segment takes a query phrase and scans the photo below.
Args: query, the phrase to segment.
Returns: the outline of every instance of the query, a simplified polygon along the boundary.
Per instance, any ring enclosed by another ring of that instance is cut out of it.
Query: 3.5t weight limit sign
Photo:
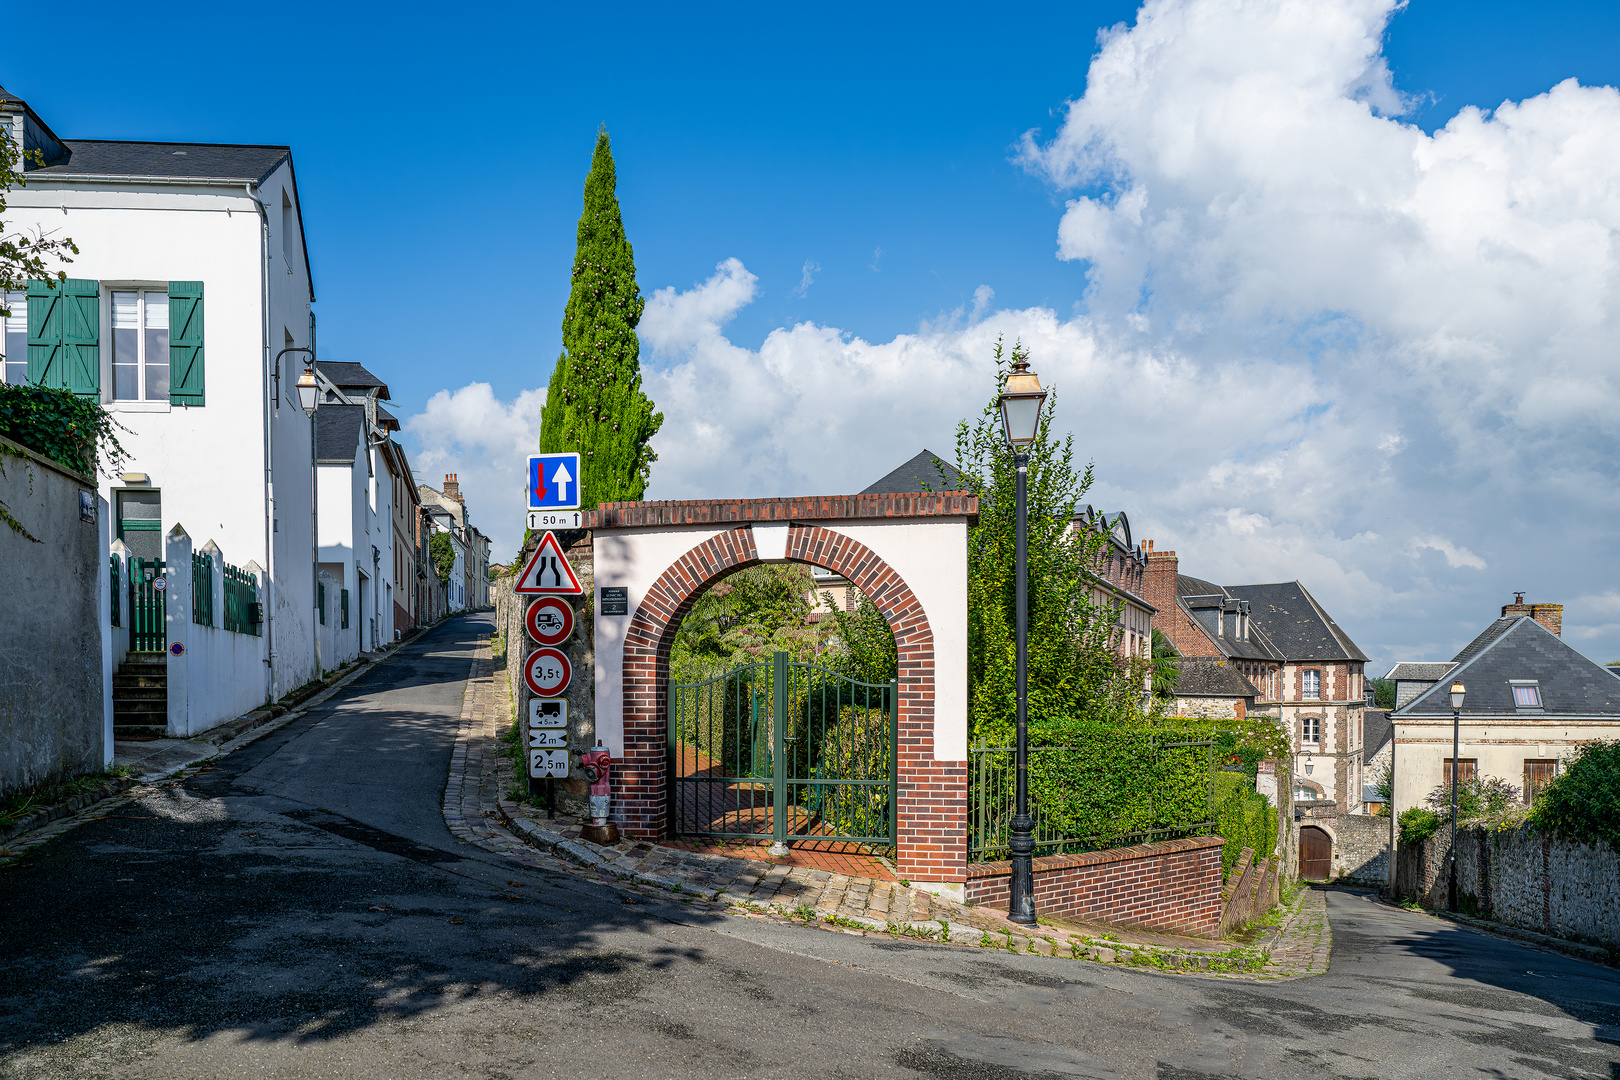
[[[571,678],[571,666],[566,656],[554,647],[543,647],[531,654],[524,665],[523,676],[527,686],[533,694],[539,697],[558,697],[566,690]]]

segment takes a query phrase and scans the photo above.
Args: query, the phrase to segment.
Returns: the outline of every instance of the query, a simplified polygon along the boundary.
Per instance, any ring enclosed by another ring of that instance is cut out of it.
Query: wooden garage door
[[[1331,838],[1324,830],[1314,826],[1303,826],[1300,832],[1300,878],[1308,880],[1326,880],[1331,876],[1332,844]]]

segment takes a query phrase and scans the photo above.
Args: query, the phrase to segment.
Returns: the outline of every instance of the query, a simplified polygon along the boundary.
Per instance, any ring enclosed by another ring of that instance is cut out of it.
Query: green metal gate
[[[129,604],[130,650],[134,652],[164,652],[167,647],[165,591],[154,586],[163,576],[165,563],[161,560],[144,560],[132,557],[128,559],[129,573]]]
[[[893,848],[897,830],[897,681],[869,684],[812,664],[789,661],[789,654],[778,651],[771,660],[743,666],[709,680],[693,684],[669,683],[669,824],[671,835],[762,840],[833,840]]]

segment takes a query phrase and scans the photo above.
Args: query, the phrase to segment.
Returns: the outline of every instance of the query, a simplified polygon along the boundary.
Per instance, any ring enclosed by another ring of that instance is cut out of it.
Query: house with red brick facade
[[[1364,654],[1300,582],[1223,586],[1181,574],[1175,551],[1156,551],[1148,540],[1143,592],[1158,611],[1155,623],[1182,655],[1182,668],[1190,673],[1189,695],[1178,695],[1174,707],[1185,715],[1239,717],[1252,712],[1276,717],[1292,741],[1293,798],[1297,800],[1329,801],[1346,813],[1360,809],[1365,766],[1362,750],[1365,702]]]
[[[1089,504],[1079,507],[1071,522],[1076,531],[1093,531],[1101,534],[1104,540],[1093,566],[1093,600],[1100,605],[1117,607],[1117,647],[1121,656],[1151,658],[1151,634],[1156,608],[1141,595],[1147,561],[1145,552],[1139,544],[1133,545],[1129,522],[1124,510],[1111,513],[1095,511]]]

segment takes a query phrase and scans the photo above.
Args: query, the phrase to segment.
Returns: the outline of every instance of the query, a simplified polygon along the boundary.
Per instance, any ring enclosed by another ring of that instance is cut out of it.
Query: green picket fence
[[[192,622],[210,627],[214,625],[214,612],[212,582],[213,570],[213,560],[210,554],[193,552],[192,557]]]
[[[223,628],[229,631],[257,636],[260,632],[258,622],[253,619],[253,606],[259,602],[256,576],[226,563],[223,567],[224,596]]]

